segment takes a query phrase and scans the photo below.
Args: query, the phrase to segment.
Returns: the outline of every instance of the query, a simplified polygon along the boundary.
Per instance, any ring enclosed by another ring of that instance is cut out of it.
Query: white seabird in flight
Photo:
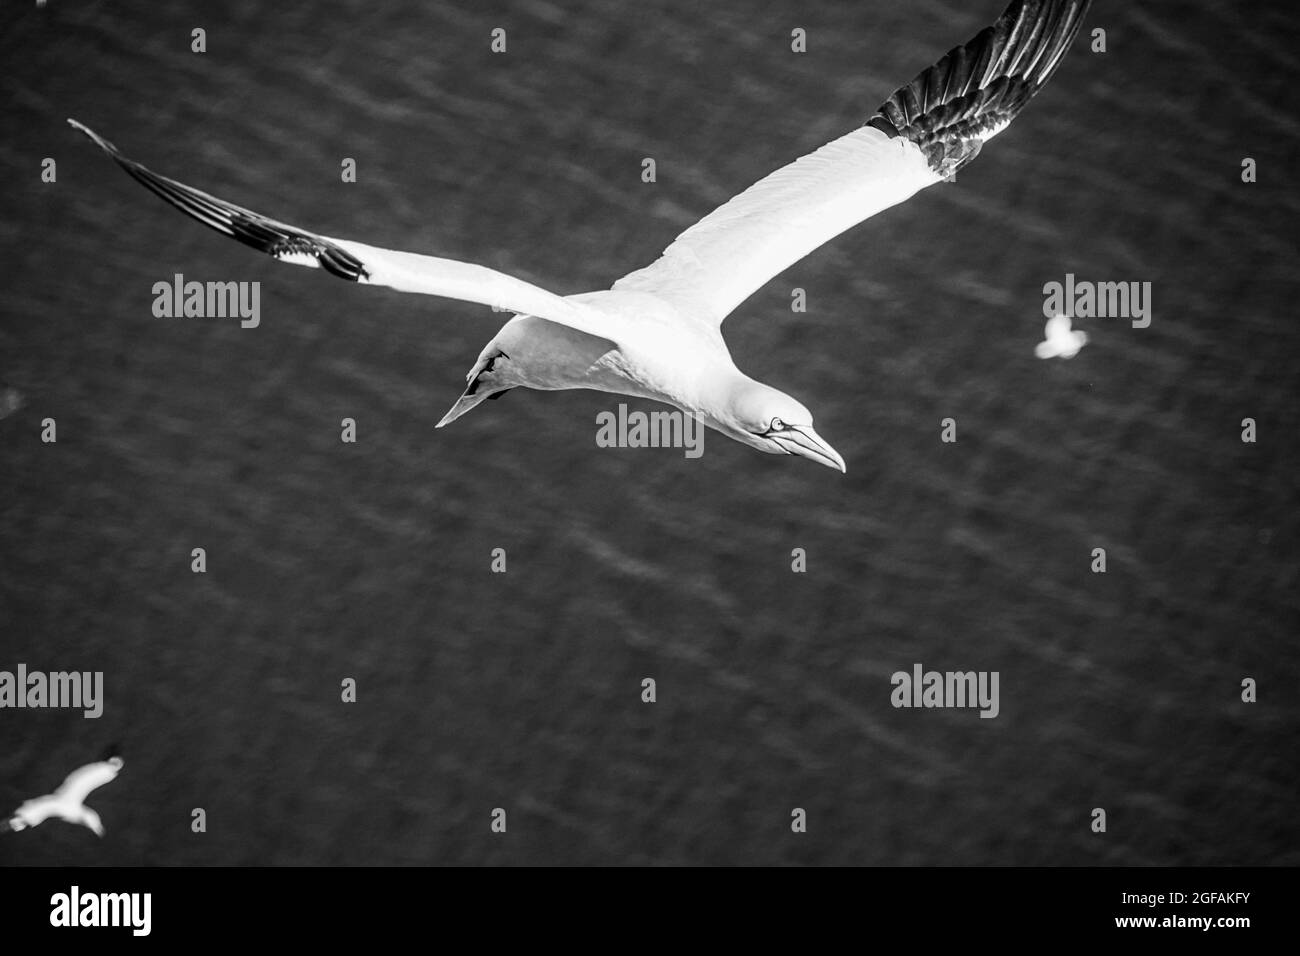
[[[1080,330],[1071,331],[1072,320],[1069,316],[1058,314],[1047,321],[1044,332],[1045,340],[1035,346],[1035,355],[1042,360],[1057,357],[1068,359],[1074,357],[1088,341],[1087,333]]]
[[[101,837],[105,833],[98,813],[84,804],[86,797],[94,790],[115,779],[124,764],[120,757],[114,756],[106,760],[88,764],[73,771],[53,793],[25,801],[12,815],[7,822],[7,828],[16,831],[37,826],[53,816],[70,823],[84,825]]]
[[[389,250],[320,235],[268,218],[147,170],[82,124],[69,119],[144,186],[203,224],[285,262],[319,268],[350,281],[483,304],[516,313],[486,346],[467,376],[468,387],[437,427],[446,425],[482,402],[515,387],[549,390],[584,388],[648,398],[671,404],[733,439],[768,453],[797,455],[845,471],[843,458],[813,430],[813,415],[796,399],[739,371],[720,332],[723,320],[763,284],[843,231],[927,187],[951,177],[978,154],[983,144],[1003,130],[1054,74],[1077,33],[1090,0],[1013,0],[998,20],[894,93],[866,124],[767,176],[683,232],[653,264],[622,277],[610,289],[562,297],[490,268],[445,258]]]

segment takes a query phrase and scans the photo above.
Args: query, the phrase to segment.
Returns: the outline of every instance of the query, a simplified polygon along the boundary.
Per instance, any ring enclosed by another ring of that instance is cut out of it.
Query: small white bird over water
[[[16,831],[36,826],[53,817],[70,823],[84,825],[101,837],[105,833],[98,813],[84,804],[86,797],[94,790],[115,779],[123,765],[123,760],[115,756],[106,760],[85,765],[72,772],[52,794],[25,801],[13,814],[7,822],[8,829]]]
[[[733,439],[768,453],[797,455],[845,471],[843,458],[814,431],[812,413],[794,398],[739,371],[720,333],[723,320],[763,284],[843,231],[931,185],[951,178],[1015,117],[1056,71],[1079,29],[1090,0],[1014,0],[997,21],[893,94],[866,124],[773,173],[736,196],[677,237],[657,261],[616,281],[611,289],[563,297],[483,266],[326,237],[274,220],[149,171],[77,121],[69,120],[146,187],[202,224],[286,262],[318,268],[350,281],[485,304],[516,313],[486,346],[467,376],[468,387],[440,423],[443,427],[485,400],[517,387],[549,390],[584,388],[649,398],[673,405]]]
[[[1068,359],[1074,357],[1088,341],[1087,333],[1080,330],[1071,331],[1072,319],[1066,315],[1058,314],[1045,323],[1045,340],[1035,346],[1035,355],[1042,360],[1057,357]]]

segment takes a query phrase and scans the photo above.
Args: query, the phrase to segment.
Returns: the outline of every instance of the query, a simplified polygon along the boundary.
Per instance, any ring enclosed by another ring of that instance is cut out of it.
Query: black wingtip
[[[902,136],[921,148],[934,171],[948,177],[973,159],[984,142],[1006,126],[1055,73],[1079,30],[1092,0],[1013,0],[995,23],[981,31],[967,43],[951,50],[940,60],[886,100],[867,124],[893,137]]]
[[[69,117],[66,122],[90,139],[142,185],[177,209],[211,229],[276,258],[297,254],[313,257],[319,266],[332,275],[353,282],[368,279],[370,274],[363,263],[353,255],[325,238],[269,218],[154,172],[142,164],[126,157],[110,142],[79,121]]]

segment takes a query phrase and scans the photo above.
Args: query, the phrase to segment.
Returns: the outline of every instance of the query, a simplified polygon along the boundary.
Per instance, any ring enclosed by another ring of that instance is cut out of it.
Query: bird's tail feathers
[[[468,384],[465,390],[457,401],[435,427],[441,428],[456,420],[485,400],[499,398],[513,386],[509,385],[495,384],[491,381],[494,372],[499,375],[498,362],[509,359],[505,352],[497,348],[488,347],[467,375]]]

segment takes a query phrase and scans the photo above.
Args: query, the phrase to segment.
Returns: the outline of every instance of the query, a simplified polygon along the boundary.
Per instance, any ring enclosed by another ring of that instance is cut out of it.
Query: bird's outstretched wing
[[[52,796],[59,799],[70,799],[81,804],[92,791],[115,779],[122,765],[121,760],[110,760],[89,764],[81,767],[69,774]]]
[[[894,93],[865,125],[782,168],[742,192],[681,234],[654,263],[620,279],[613,288],[655,292],[702,321],[718,323],[767,281],[843,231],[931,185],[949,177],[975,157],[983,143],[1004,129],[1056,70],[1079,29],[1090,0],[1014,0],[998,20]]]
[[[173,206],[211,228],[284,262],[322,269],[334,276],[358,283],[385,286],[399,291],[440,296],[487,305],[503,310],[534,315],[600,336],[600,314],[524,281],[486,267],[460,261],[374,247],[357,242],[324,236],[272,219],[156,173],[122,154],[115,146],[73,118],[67,122],[90,138],[136,180]]]

